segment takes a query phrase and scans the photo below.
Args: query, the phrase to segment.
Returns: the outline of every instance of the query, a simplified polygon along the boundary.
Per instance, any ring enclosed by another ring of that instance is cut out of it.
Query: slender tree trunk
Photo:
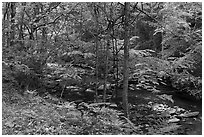
[[[43,27],[42,30],[42,45],[41,46],[43,47],[41,47],[43,51],[44,46],[47,41],[47,27]],[[47,23],[47,19],[45,18],[41,19],[44,21],[42,22],[46,24]],[[42,5],[40,8],[41,11],[43,11],[44,6]]]
[[[98,43],[98,38],[99,37],[95,38],[96,50],[96,69],[95,67],[96,75],[96,81],[95,94],[95,99],[97,103],[98,101],[98,81],[99,83],[98,76],[98,49],[99,51],[98,45],[99,41]]]
[[[116,67],[116,81],[115,94],[115,98],[119,97],[118,96],[118,91],[119,81],[118,83],[119,77],[119,67],[118,60],[119,62],[118,55],[118,49],[117,45],[118,47],[117,43],[117,39],[115,39],[115,53]]]
[[[3,19],[4,19],[6,28],[9,27],[10,23],[9,25],[5,23],[7,22],[5,21],[9,21],[10,15],[9,8],[10,10],[10,3],[8,2],[6,2],[5,11]],[[6,46],[8,46],[9,48],[10,44],[10,35],[9,31],[6,31],[5,36],[5,40]]]
[[[113,66],[114,80],[114,84],[116,85],[116,77],[118,76],[115,75],[116,69],[116,54],[114,53],[116,53],[115,49],[116,51],[115,46],[115,42],[113,38],[112,39],[112,44],[113,52],[112,50],[113,58]],[[114,90],[112,94],[112,98],[115,98],[116,94],[116,86],[115,86]]]
[[[47,29],[46,28],[42,28],[42,44],[45,44],[47,41]]]
[[[11,47],[14,43],[15,39],[15,21],[16,9],[15,2],[11,2],[10,7],[11,11],[10,16],[11,14],[11,25],[10,40],[10,45]]]
[[[164,59],[164,45],[161,41],[161,47],[162,47],[161,51],[162,55],[160,56],[162,56],[161,59]],[[162,33],[161,36],[163,39],[163,32],[160,33]]]
[[[22,46],[23,44],[24,46],[23,42],[24,44],[23,39],[23,24],[20,24],[19,29],[19,34],[18,38]]]
[[[19,28],[19,34],[18,38],[20,42],[21,45],[24,46],[24,40],[23,27],[24,16],[24,12],[22,12],[21,15],[21,22]],[[24,2],[23,1],[22,6],[25,6],[27,4]],[[25,11],[25,8],[23,8],[23,11]]]
[[[34,31],[33,26],[31,26],[29,34],[29,40],[34,40]]]
[[[106,98],[107,86],[108,70],[108,62],[109,60],[108,55],[110,44],[110,40],[109,37],[107,41],[106,52],[106,58],[105,67],[105,71],[104,84],[104,91],[103,98],[104,102],[106,102]]]
[[[45,53],[46,49],[47,37],[47,29],[48,28],[44,27],[42,29],[42,35],[41,42],[40,47],[41,45],[40,50],[40,52],[43,53]],[[47,23],[47,21],[44,17],[43,22],[46,23]],[[42,10],[43,10],[43,9],[42,8]]]
[[[112,99],[114,99],[118,97],[118,87],[119,83],[118,85],[119,75],[118,60],[118,52],[117,43],[117,39],[112,37],[113,51],[113,59],[114,73],[114,81],[115,87],[112,95]],[[114,32],[113,33],[114,35]]]
[[[95,89],[95,101],[98,102],[98,84],[99,82],[98,77],[99,73],[98,75],[99,63],[98,59],[99,53],[98,54],[99,48],[99,39],[97,34],[95,37],[96,54],[96,69],[95,67],[96,75],[96,84],[97,82]],[[93,11],[94,9],[94,15],[96,26],[96,30],[98,34],[99,25],[98,18],[98,11],[97,13],[98,10],[96,6],[95,5]]]
[[[124,63],[123,72],[124,70],[123,75],[123,88],[122,97],[123,105],[125,112],[127,118],[129,118],[129,114],[128,101],[128,84],[129,70],[128,66],[129,56],[129,27],[128,23],[129,19],[129,12],[130,4],[129,2],[125,2],[124,9],[125,16],[124,25]]]

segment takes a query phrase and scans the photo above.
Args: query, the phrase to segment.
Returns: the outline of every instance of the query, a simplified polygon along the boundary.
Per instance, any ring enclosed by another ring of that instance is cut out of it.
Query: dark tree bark
[[[4,27],[6,28],[9,26],[6,22],[5,24],[6,20],[9,21],[10,15],[9,11],[10,13],[9,8],[10,10],[10,4],[11,3],[7,2],[5,4],[5,9],[2,10],[5,11],[4,13],[2,25],[4,25],[2,27],[6,26]],[[5,38],[5,39],[4,43],[8,46],[10,46],[10,35],[9,31],[6,31],[5,33],[5,37],[2,39],[3,41],[4,39]]]
[[[125,1],[124,10],[124,63],[123,72],[124,70],[123,75],[123,88],[122,97],[123,107],[125,111],[126,117],[129,118],[129,114],[128,101],[128,84],[129,70],[128,66],[129,54],[129,24],[128,26],[129,18],[130,3],[126,2]]]
[[[23,12],[21,14],[21,21],[19,25],[19,30],[18,34],[19,34],[18,38],[19,42],[23,47],[24,45],[24,32],[23,34],[24,29],[23,31],[24,27],[23,28],[24,24],[23,25],[24,18],[24,14],[25,8],[23,8]],[[23,2],[22,1],[21,6],[25,6],[26,4],[27,3]]]
[[[111,98],[118,98],[118,94],[119,84],[118,79],[119,81],[119,63],[118,54],[118,50],[117,45],[118,47],[117,43],[117,39],[115,39],[113,40],[113,44],[114,54],[113,52],[114,58],[114,63],[115,69],[114,67],[114,72],[116,72],[116,75],[114,75],[115,83],[116,86],[115,87],[114,94],[113,92],[113,97]]]
[[[96,75],[96,84],[97,82],[95,89],[95,99],[97,103],[98,101],[98,80],[99,82],[98,77],[99,73],[98,72],[99,65],[98,56],[99,46],[98,37],[95,38],[96,54],[96,69],[95,67]]]
[[[95,89],[95,99],[97,103],[98,101],[98,86],[99,80],[98,79],[99,73],[98,69],[99,71],[99,58],[98,60],[99,52],[98,54],[99,48],[99,39],[98,35],[95,35],[97,36],[93,36],[95,37],[95,41],[96,53],[96,69],[95,67],[96,75],[96,84],[97,82]],[[99,27],[98,14],[98,7],[94,5],[93,9],[94,11],[94,15],[96,27],[97,34],[98,32],[99,30],[98,31]]]
[[[106,95],[107,89],[107,85],[108,71],[108,63],[109,59],[108,56],[110,55],[108,55],[110,44],[110,40],[108,37],[106,48],[106,56],[105,69],[104,83],[104,90],[103,99],[105,103],[106,101]]]
[[[12,46],[14,42],[15,38],[15,21],[16,9],[15,2],[11,2],[10,4],[10,8],[11,14],[10,12],[11,18],[11,25],[10,40],[10,46]]]
[[[47,27],[44,27],[41,29],[42,33],[42,45],[44,45],[47,41]],[[45,18],[41,19],[43,20],[43,24],[47,24],[47,19]],[[43,11],[44,6],[42,5],[41,4],[40,10]],[[43,48],[43,47],[42,46],[42,48]]]

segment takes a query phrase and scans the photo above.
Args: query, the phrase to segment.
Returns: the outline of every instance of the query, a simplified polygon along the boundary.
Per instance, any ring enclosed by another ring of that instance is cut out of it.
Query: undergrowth
[[[5,83],[3,87],[3,98],[2,111],[3,115],[2,120],[2,131],[3,135],[39,135],[63,135],[68,134],[72,135],[76,134],[78,135],[83,134],[95,134],[93,135],[102,134],[131,134],[136,133],[127,122],[119,118],[119,112],[115,110],[105,107],[98,107],[90,106],[89,108],[88,104],[84,103],[81,104],[82,107],[88,106],[87,109],[79,109],[74,102],[65,102],[55,97],[56,102],[55,103],[47,101],[46,98],[55,99],[49,95],[42,97],[36,94],[30,94],[35,91],[25,91],[23,96],[19,94],[17,90],[21,89],[16,89],[11,84],[9,87],[9,83]]]

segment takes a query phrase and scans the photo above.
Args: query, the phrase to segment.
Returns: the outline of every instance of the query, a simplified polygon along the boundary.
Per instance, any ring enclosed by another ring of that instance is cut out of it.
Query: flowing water
[[[176,105],[190,111],[195,112],[195,111],[199,112],[199,113],[198,117],[194,118],[189,118],[184,122],[181,124],[186,127],[186,134],[191,135],[202,135],[202,102],[200,101],[191,100],[179,97],[175,95],[174,96],[173,98],[175,102],[175,106]]]
[[[182,129],[178,134],[191,135],[201,135],[202,133],[202,105],[201,101],[199,102],[193,101],[188,99],[182,98],[176,95],[173,95],[172,98],[174,102],[173,103],[168,100],[163,100],[158,98],[157,94],[154,94],[150,92],[144,91],[133,91],[129,92],[129,102],[133,105],[135,106],[136,110],[131,110],[134,111],[136,114],[138,111],[138,106],[142,104],[143,105],[147,105],[149,101],[150,102],[154,102],[162,104],[168,104],[168,106],[173,108],[175,106],[179,106],[177,107],[185,109],[185,111],[195,112],[199,112],[199,114],[197,117],[191,118],[185,118],[185,119],[178,122],[177,124],[181,125]],[[75,99],[73,95],[69,95],[71,96],[67,96],[66,100],[73,99],[72,101],[78,99],[82,99],[81,95],[76,98]],[[143,110],[142,115],[148,115],[152,113],[152,112],[147,110]],[[93,99],[90,98],[90,96],[85,96],[82,98],[86,98],[84,101],[87,99],[91,100],[94,100],[94,96],[92,94],[93,98]],[[118,97],[118,101],[122,101],[122,97],[120,97],[119,99]],[[138,124],[138,121],[136,121],[132,123]],[[133,116],[135,115],[134,113]]]

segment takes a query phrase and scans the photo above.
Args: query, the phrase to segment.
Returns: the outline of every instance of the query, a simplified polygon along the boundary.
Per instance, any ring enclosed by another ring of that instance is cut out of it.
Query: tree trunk
[[[15,21],[16,9],[15,2],[11,2],[10,4],[11,14],[10,12],[11,18],[11,25],[10,40],[10,45],[11,47],[14,43],[15,39]]]
[[[31,26],[29,34],[29,40],[34,40],[34,32],[35,32],[32,25]]]
[[[116,87],[115,85],[115,90],[113,98],[117,98],[118,96],[119,82],[119,64],[118,60],[119,62],[118,55],[118,50],[117,45],[118,47],[117,43],[117,39],[115,39],[114,42],[115,51],[114,55],[115,63],[115,68],[116,72],[115,81]]]
[[[128,23],[129,19],[129,10],[130,4],[129,2],[125,2],[124,9],[125,16],[124,19],[125,17],[124,24],[124,63],[123,72],[124,70],[123,75],[123,90],[122,94],[123,108],[124,108],[126,117],[129,118],[129,114],[128,101],[128,84],[129,70],[128,66],[129,54],[129,27]]]
[[[109,59],[108,56],[110,55],[108,55],[110,44],[110,40],[109,37],[107,41],[106,52],[106,56],[105,69],[104,83],[104,90],[103,99],[105,103],[106,101],[106,95],[107,89],[107,85],[108,71],[108,63]]]
[[[24,14],[25,8],[23,8],[23,12],[21,14],[21,21],[19,25],[20,25],[19,28],[19,34],[18,32],[19,36],[18,37],[20,45],[24,46],[24,37],[23,28]],[[21,6],[25,6],[26,4],[24,1],[21,5]]]
[[[98,80],[99,82],[98,77],[98,50],[99,50],[98,46],[99,42],[98,41],[98,37],[95,38],[96,50],[96,69],[95,67],[96,75],[96,81],[95,94],[95,99],[97,103],[98,101]]]
[[[95,39],[96,53],[96,69],[95,67],[96,75],[96,80],[95,95],[95,101],[98,102],[98,84],[99,82],[98,77],[99,73],[98,75],[99,63],[98,59],[99,53],[98,54],[99,48],[99,39],[97,34],[95,37],[94,35]],[[98,34],[99,29],[98,31],[99,25],[98,18],[97,7],[94,6],[93,8],[94,12],[94,16],[96,25],[96,30]]]
[[[45,43],[47,43],[47,27],[43,27],[42,30],[42,46],[41,44],[42,48],[41,46],[42,50],[43,50]],[[47,19],[44,18],[42,19],[44,24],[47,24]],[[41,11],[43,11],[44,6],[41,6]]]
[[[5,28],[9,28],[8,27],[10,24],[5,23],[8,21],[9,21],[10,15],[9,11],[10,7],[10,3],[8,2],[6,2],[5,5],[5,10],[2,24],[3,26],[1,27]],[[6,31],[5,33],[5,41],[4,41],[7,47],[8,46],[9,48],[10,44],[10,35],[9,31]],[[4,39],[4,38],[2,39],[3,41]]]

